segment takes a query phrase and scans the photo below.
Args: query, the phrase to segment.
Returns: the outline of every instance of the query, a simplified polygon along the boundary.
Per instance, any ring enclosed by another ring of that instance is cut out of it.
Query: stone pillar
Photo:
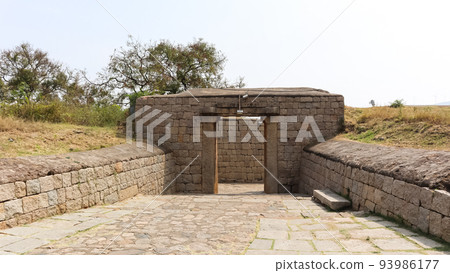
[[[202,167],[202,193],[214,194],[218,194],[218,169],[217,146],[217,139],[214,137],[205,137],[204,131],[216,131],[216,123],[202,123],[201,135],[202,151],[201,161]]]
[[[278,133],[277,131],[278,127],[278,123],[271,122],[266,119],[264,126],[264,136],[266,141],[264,144],[264,163],[263,163],[268,171],[264,170],[264,193],[278,193],[278,187],[279,183],[277,181],[273,176],[277,177],[278,173]],[[271,174],[268,173],[269,170]]]

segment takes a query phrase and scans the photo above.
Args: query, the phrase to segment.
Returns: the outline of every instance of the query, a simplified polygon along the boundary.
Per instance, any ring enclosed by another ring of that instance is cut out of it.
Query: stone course
[[[305,138],[303,142],[295,142],[296,137],[306,116],[313,116],[325,140],[334,137],[342,127],[344,115],[344,100],[343,96],[318,89],[308,88],[268,88],[262,93],[263,89],[192,89],[187,92],[171,95],[159,95],[140,97],[135,104],[137,112],[145,106],[150,106],[148,113],[156,109],[172,115],[153,130],[153,138],[156,140],[165,135],[165,125],[171,124],[171,137],[160,147],[172,151],[176,167],[177,174],[197,156],[201,159],[192,163],[191,167],[176,180],[176,192],[212,193],[215,188],[204,185],[208,179],[204,178],[208,174],[202,168],[202,164],[214,165],[214,158],[210,155],[216,150],[204,151],[205,140],[194,142],[193,121],[193,116],[212,116],[221,117],[244,116],[267,116],[263,129],[275,128],[274,140],[270,142],[276,152],[268,154],[268,158],[273,161],[273,166],[269,166],[268,162],[262,161],[267,167],[276,169],[276,176],[289,191],[298,193],[298,174],[300,170],[301,152],[306,145],[316,142],[316,137]],[[219,162],[219,180],[224,168],[233,159],[238,166],[250,167],[245,178],[248,182],[252,176],[259,178],[261,171],[254,159],[247,156],[242,156],[231,159],[225,159],[223,155],[232,148],[224,148],[219,139],[219,160],[222,151],[223,164]],[[293,116],[297,118],[297,122],[292,122],[287,125],[287,141],[279,141],[278,134],[279,123],[271,122],[267,123],[270,116]],[[237,153],[247,155],[247,150],[260,149],[245,143],[235,147]],[[285,192],[283,187],[272,180],[273,188],[270,192]],[[232,168],[237,174],[229,174],[237,180],[243,180],[243,175],[238,168]],[[248,94],[248,99],[241,99],[242,116],[237,114],[239,107],[239,95]],[[206,131],[214,130],[214,123],[202,125],[212,125]],[[146,125],[152,121],[144,122],[144,135],[146,135]],[[252,100],[259,95],[258,100]]]
[[[160,193],[174,177],[174,164],[171,153],[166,153],[155,147],[153,153],[147,152],[145,148],[138,148],[132,145],[121,145],[113,147],[92,151],[53,156],[25,157],[0,159],[0,229],[31,223],[42,218],[106,203],[111,204],[134,196],[139,193],[154,194]],[[167,192],[173,192],[175,187],[170,187]],[[7,165],[16,163],[20,165]],[[29,244],[35,244],[34,240]]]
[[[426,233],[429,233],[450,242],[450,193],[444,189],[448,189],[450,173],[450,153],[446,152],[411,149],[403,149],[346,141],[337,141],[332,140],[306,148],[303,152],[300,175],[301,191],[310,194],[317,189],[329,189],[346,197],[351,200],[353,209],[375,212],[402,222],[407,225]]]

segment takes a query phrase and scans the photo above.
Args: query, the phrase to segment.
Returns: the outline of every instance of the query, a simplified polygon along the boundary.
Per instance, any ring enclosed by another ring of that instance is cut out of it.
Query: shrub
[[[398,99],[396,100],[390,104],[390,107],[393,108],[399,108],[404,107],[404,103],[403,99],[398,100]]]
[[[21,104],[1,104],[0,114],[3,116],[11,116],[20,118],[25,120],[36,121],[43,121],[55,123],[61,123],[61,122],[80,125],[91,126],[98,126],[102,127],[109,126],[115,126],[124,121],[125,120],[127,111],[121,109],[121,107],[117,105],[100,106],[92,105],[83,105],[79,106],[66,104],[61,102],[53,102],[46,104],[41,103]]]

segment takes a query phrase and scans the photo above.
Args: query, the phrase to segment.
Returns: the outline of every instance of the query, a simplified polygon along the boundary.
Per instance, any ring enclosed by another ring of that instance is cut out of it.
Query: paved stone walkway
[[[366,215],[360,212],[330,212],[322,206],[314,202],[308,197],[297,196],[297,201],[291,195],[263,195],[261,184],[220,184],[219,195],[168,195],[160,196],[154,201],[155,196],[139,196],[113,205],[99,206],[45,219],[28,225],[0,231],[0,254],[176,254],[450,254],[448,244],[432,240],[377,216]],[[134,220],[134,225],[123,231]]]

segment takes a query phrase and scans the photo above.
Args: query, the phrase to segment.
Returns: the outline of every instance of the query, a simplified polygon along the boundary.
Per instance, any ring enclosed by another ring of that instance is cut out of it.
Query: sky
[[[106,66],[115,49],[125,45],[129,34],[141,42],[158,41],[162,39],[185,44],[199,37],[215,45],[227,58],[224,74],[231,81],[243,76],[248,87],[313,87],[344,95],[346,106],[370,107],[369,101],[373,99],[377,105],[386,105],[397,99],[403,99],[408,105],[425,105],[450,101],[450,1],[378,0],[329,0],[263,1],[227,0],[209,1],[205,0],[179,1],[172,0],[146,1],[131,0],[119,1],[93,0],[64,1],[0,0],[0,49],[9,49],[23,42],[29,42],[34,46],[48,52],[50,57],[73,69],[86,69],[92,78]]]

